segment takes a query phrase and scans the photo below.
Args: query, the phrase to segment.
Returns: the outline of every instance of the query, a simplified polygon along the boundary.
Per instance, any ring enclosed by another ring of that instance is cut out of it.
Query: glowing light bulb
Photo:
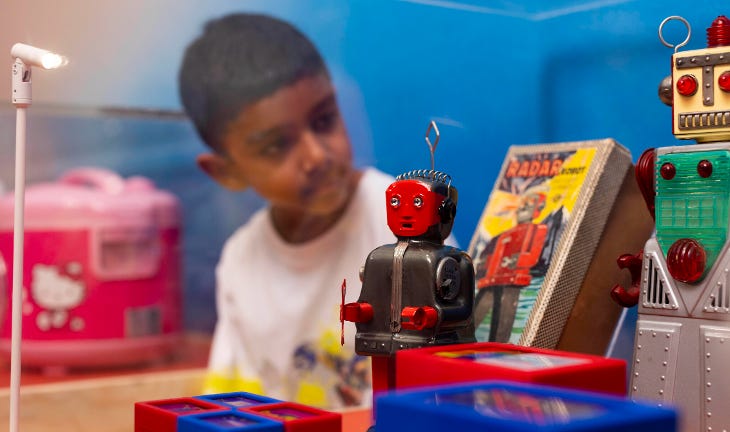
[[[54,53],[46,53],[41,60],[41,64],[44,69],[55,69],[64,65],[68,63],[65,57]]]

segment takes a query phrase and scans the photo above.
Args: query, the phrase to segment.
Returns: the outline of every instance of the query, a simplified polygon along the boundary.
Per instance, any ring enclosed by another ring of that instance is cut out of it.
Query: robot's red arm
[[[359,302],[345,304],[346,290],[346,280],[343,280],[341,287],[342,302],[340,307],[341,336],[340,341],[343,346],[345,342],[344,329],[344,321],[357,322],[366,322],[372,320],[373,316],[373,306],[365,302],[357,303]]]
[[[611,297],[618,304],[624,307],[632,307],[637,304],[640,292],[640,282],[642,259],[642,251],[635,255],[629,254],[621,255],[617,260],[618,268],[630,270],[631,276],[631,285],[628,290],[620,285],[614,286],[611,291]],[[647,208],[651,214],[652,218],[655,218],[655,174],[656,152],[655,148],[649,148],[642,154],[637,162],[635,169],[635,175],[640,190],[644,198]]]
[[[369,303],[361,302],[355,302],[342,305],[341,310],[341,320],[344,321],[354,322],[358,323],[371,321],[373,317],[373,307]]]
[[[640,291],[642,257],[643,251],[635,255],[627,254],[621,255],[617,260],[618,268],[630,270],[631,276],[631,285],[628,290],[620,285],[614,286],[610,293],[613,300],[622,307],[634,307],[638,302]]]
[[[401,325],[403,329],[416,330],[422,330],[428,328],[432,328],[438,323],[438,311],[432,307],[428,306],[423,306],[419,307],[404,307],[401,314]]]

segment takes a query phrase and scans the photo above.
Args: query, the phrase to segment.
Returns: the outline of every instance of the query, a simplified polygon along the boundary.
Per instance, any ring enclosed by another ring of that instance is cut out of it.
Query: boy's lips
[[[334,195],[341,195],[346,188],[343,184],[344,176],[334,174],[322,176],[312,181],[303,188],[300,194],[305,201],[309,201],[317,199],[335,198]]]

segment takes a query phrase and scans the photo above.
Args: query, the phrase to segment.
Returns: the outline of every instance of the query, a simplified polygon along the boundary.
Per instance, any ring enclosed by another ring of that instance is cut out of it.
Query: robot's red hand
[[[632,285],[627,291],[622,285],[615,285],[611,291],[611,296],[614,301],[618,304],[623,307],[631,307],[635,306],[638,302],[639,292],[639,288]]]
[[[434,308],[427,306],[423,306],[421,307],[406,307],[402,310],[401,317],[401,326],[403,329],[414,330],[421,330],[434,327],[438,320],[438,312]]]
[[[614,301],[621,306],[626,307],[632,307],[637,304],[640,292],[640,287],[642,259],[642,252],[635,255],[627,254],[621,255],[617,260],[618,268],[630,270],[631,277],[631,286],[627,291],[623,286],[619,285],[614,286],[611,291],[611,296]]]
[[[346,321],[359,323],[371,321],[373,317],[373,307],[368,303],[350,303],[342,305],[340,311],[341,321]]]

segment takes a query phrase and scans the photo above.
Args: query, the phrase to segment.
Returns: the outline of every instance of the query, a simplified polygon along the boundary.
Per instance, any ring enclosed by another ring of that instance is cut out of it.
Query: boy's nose
[[[322,165],[326,162],[329,156],[325,143],[319,139],[318,139],[316,135],[310,132],[304,132],[301,141],[302,151],[302,168],[305,173],[309,174],[318,171]]]

